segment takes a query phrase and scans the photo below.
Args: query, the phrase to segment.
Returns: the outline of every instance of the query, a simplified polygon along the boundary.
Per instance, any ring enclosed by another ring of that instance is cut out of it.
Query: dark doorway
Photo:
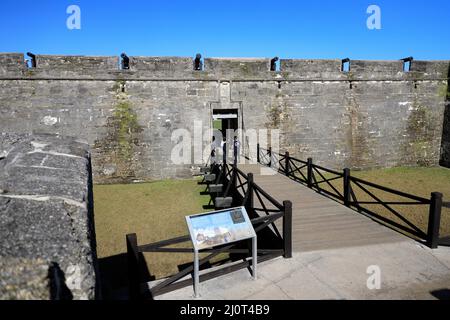
[[[213,109],[213,128],[222,132],[222,136],[226,136],[228,130],[238,130],[238,109]],[[229,139],[233,139],[232,135]]]

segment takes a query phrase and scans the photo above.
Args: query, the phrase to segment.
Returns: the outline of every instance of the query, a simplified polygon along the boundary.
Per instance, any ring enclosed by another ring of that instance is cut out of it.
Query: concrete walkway
[[[358,247],[344,248],[298,253],[294,253],[293,258],[287,259],[279,258],[259,264],[258,279],[254,281],[247,270],[241,270],[200,284],[201,298],[194,300],[246,300],[259,299],[263,300],[306,299],[442,299],[450,299],[450,248],[441,248],[433,250],[416,243],[412,240],[398,243],[389,243]],[[155,297],[161,300],[193,299],[193,287],[187,287],[182,289]],[[368,267],[373,265],[378,266],[380,271],[380,289],[368,289],[367,284],[368,278],[372,275],[367,273]]]

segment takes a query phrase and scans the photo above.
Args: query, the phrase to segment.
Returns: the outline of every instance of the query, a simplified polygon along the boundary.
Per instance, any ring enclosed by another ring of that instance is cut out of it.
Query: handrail
[[[313,163],[313,167],[314,167],[323,171],[325,171],[339,176],[343,176],[343,174],[344,173],[340,172],[330,169],[314,164]]]
[[[257,184],[253,183],[253,188],[257,189],[258,191],[259,192],[274,205],[279,209],[281,210],[283,209],[283,205],[282,205],[275,199],[266,192],[259,186]]]
[[[422,197],[407,193],[387,187],[376,184],[375,183],[352,176],[351,175],[350,179],[358,182],[363,183],[372,187],[380,189],[383,191],[396,194],[403,197],[412,199],[423,203],[424,204],[429,204],[430,200]],[[344,173],[338,171],[321,166],[316,164],[311,165],[316,168],[342,177]],[[289,156],[290,160],[298,161],[304,164],[308,164],[305,161]],[[259,150],[269,151],[268,149],[262,148],[260,146]],[[270,151],[274,154],[276,152]],[[276,154],[283,155],[278,153]],[[326,179],[329,181],[331,180]]]
[[[307,162],[294,157],[289,156],[289,159],[292,160],[297,161],[303,164],[307,164]]]
[[[308,161],[303,161],[290,156],[288,152],[283,155],[277,152],[273,152],[271,148],[267,149],[261,148],[258,143],[257,148],[257,158],[258,162],[264,165],[272,166],[272,160],[275,153],[279,158],[278,165],[278,172],[287,176],[295,181],[302,183],[324,195],[339,201],[348,207],[352,207],[361,213],[363,212],[393,227],[407,232],[426,241],[427,245],[435,249],[440,242],[439,237],[439,227],[442,208],[450,208],[450,202],[443,202],[441,193],[434,191],[429,199],[387,187],[359,178],[350,175],[350,169],[346,168],[341,172],[312,163],[312,158],[308,158]],[[427,234],[405,218],[401,212],[391,207],[391,205],[429,205],[428,222],[428,227]],[[361,205],[380,205],[401,220],[407,227],[400,224],[383,216],[369,208],[366,208]],[[384,201],[379,197],[364,186],[369,187],[410,200],[411,201]],[[369,200],[359,201],[352,186],[359,188],[359,190],[370,196],[374,200]],[[343,179],[342,185],[343,189],[342,193],[337,189],[341,189],[329,182]],[[264,163],[260,159],[270,156],[268,163]],[[322,173],[326,172],[336,176],[329,178]],[[305,167],[307,172],[301,172]],[[297,166],[297,162],[303,164]],[[323,185],[329,186],[325,189]],[[321,177],[316,178],[316,174]]]
[[[356,177],[351,176],[350,179],[353,181],[357,182],[362,183],[371,187],[379,189],[383,191],[395,194],[406,198],[411,198],[409,199],[415,200],[424,204],[430,204],[430,200],[422,197],[417,196],[400,191],[390,188],[373,183]]]

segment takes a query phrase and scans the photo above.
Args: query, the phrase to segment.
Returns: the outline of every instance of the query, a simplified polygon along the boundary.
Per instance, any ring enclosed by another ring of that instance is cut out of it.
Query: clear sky
[[[394,59],[412,56],[416,59],[450,59],[450,0],[341,0],[317,1],[257,0],[253,1],[239,0],[142,1],[124,0],[0,0],[0,52],[33,52],[37,54],[118,55],[123,51],[129,55],[164,56],[193,56],[198,52],[207,57],[256,57],[309,58]],[[81,30],[69,30],[66,26],[67,15],[66,10],[69,5],[78,5],[81,10]],[[369,30],[365,24],[369,15],[365,12],[370,4],[378,5],[381,10],[381,30]]]

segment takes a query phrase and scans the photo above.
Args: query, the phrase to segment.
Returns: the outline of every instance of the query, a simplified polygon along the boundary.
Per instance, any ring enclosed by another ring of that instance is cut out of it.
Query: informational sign
[[[193,245],[196,250],[200,250],[228,243],[235,242],[255,237],[255,232],[244,206],[228,209],[195,215],[187,216],[186,219],[190,233]]]
[[[194,248],[194,295],[196,298],[200,297],[199,290],[199,250],[210,248],[221,245],[248,239],[252,238],[252,259],[253,279],[256,280],[257,252],[257,237],[251,222],[246,211],[245,207],[234,208],[188,216],[185,216]]]

